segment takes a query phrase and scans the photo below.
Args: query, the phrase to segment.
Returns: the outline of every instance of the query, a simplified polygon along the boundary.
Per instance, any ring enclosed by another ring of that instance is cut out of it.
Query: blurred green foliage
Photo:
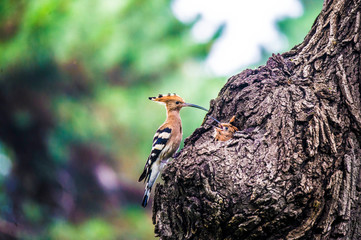
[[[4,207],[0,211],[2,218],[23,226],[15,236],[28,239],[150,239],[153,235],[153,230],[148,213],[138,207],[138,202],[131,200],[120,201],[111,208],[123,209],[121,215],[104,217],[109,211],[98,205],[100,200],[105,203],[114,196],[100,186],[93,190],[88,184],[96,180],[96,174],[102,165],[112,166],[121,181],[118,186],[130,185],[141,194],[144,185],[136,182],[151,148],[151,139],[156,129],[165,120],[165,112],[162,106],[150,102],[147,98],[162,93],[175,92],[190,102],[208,107],[209,100],[215,96],[225,81],[207,76],[200,63],[206,56],[217,36],[206,43],[196,44],[189,33],[193,23],[185,24],[177,20],[170,11],[170,0],[151,1],[139,0],[120,1],[116,0],[81,0],[77,1],[63,0],[3,0],[0,4],[0,86],[2,90],[0,97],[9,103],[0,112],[9,117],[2,122],[0,141],[13,155],[0,151],[4,159],[1,163],[5,169],[5,161],[13,166],[13,172],[3,170],[0,181],[2,190],[0,200]],[[188,136],[202,122],[205,112],[187,108],[183,113],[184,135]],[[62,198],[70,198],[65,206],[53,208],[54,192],[62,203]],[[23,157],[24,148],[30,148],[31,154]],[[45,150],[33,141],[43,141]],[[67,204],[72,206],[70,215],[65,210]],[[101,200],[94,198],[94,194],[102,196]],[[120,191],[121,199],[126,194]],[[137,207],[130,207],[134,202]]]
[[[136,182],[151,148],[151,138],[165,118],[165,112],[162,106],[149,101],[147,97],[169,92],[178,94],[188,102],[208,107],[210,99],[215,98],[227,79],[210,76],[204,69],[202,64],[212,45],[221,35],[223,25],[207,43],[195,43],[189,33],[194,23],[184,24],[175,18],[170,9],[170,0],[149,1],[141,0],[16,0],[1,0],[0,7],[0,100],[3,104],[0,107],[0,220],[6,220],[15,230],[8,233],[0,225],[0,237],[5,236],[16,239],[152,239],[154,234],[149,211],[139,208],[143,185]],[[302,40],[319,10],[312,5],[314,1],[302,0],[307,13],[297,20],[287,19],[279,23],[280,30],[290,37],[290,44]],[[184,137],[188,136],[202,123],[205,112],[194,109],[183,109],[182,114]],[[115,178],[111,178],[113,171],[117,174]],[[305,26],[301,32],[300,25]]]
[[[299,0],[303,8],[303,13],[300,17],[294,18],[287,18],[281,19],[277,21],[276,25],[280,33],[284,35],[287,39],[287,44],[279,51],[282,52],[287,51],[291,49],[302,42],[304,38],[311,29],[312,25],[316,19],[317,16],[321,11],[323,4],[323,0]],[[260,65],[264,65],[269,57],[273,54],[269,52],[261,45],[261,60],[257,63],[252,65],[252,67],[257,67]]]
[[[303,15],[297,18],[289,18],[278,21],[277,25],[280,31],[287,37],[288,43],[288,48],[291,48],[298,44],[302,42],[304,38],[311,29],[312,25],[316,18],[316,17],[320,12],[322,8],[323,2],[322,0],[300,0],[303,7],[303,11],[304,11]]]
[[[95,240],[102,239],[106,240],[125,239],[129,240],[136,239],[153,239],[153,227],[151,223],[149,215],[145,214],[144,210],[143,210],[138,207],[129,207],[122,212],[115,215],[116,216],[105,218],[93,218],[79,224],[75,224],[60,220],[55,221],[48,230],[47,236],[51,236],[51,239],[72,240]]]

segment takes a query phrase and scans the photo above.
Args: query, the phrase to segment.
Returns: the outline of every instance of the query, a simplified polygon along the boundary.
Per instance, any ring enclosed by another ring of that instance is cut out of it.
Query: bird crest
[[[172,94],[169,93],[165,95],[161,94],[159,94],[158,97],[149,97],[149,100],[158,102],[162,103],[166,103],[170,101],[178,101],[182,103],[186,102],[181,98],[181,97],[174,93]]]

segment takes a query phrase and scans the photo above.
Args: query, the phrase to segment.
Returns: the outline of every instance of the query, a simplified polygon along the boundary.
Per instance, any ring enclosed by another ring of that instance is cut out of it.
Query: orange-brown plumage
[[[196,107],[206,111],[208,110],[196,105],[187,103],[182,98],[175,94],[161,95],[161,94],[157,97],[149,97],[150,100],[160,103],[165,104],[167,115],[166,121],[159,127],[154,136],[153,141],[152,150],[145,165],[143,172],[138,181],[147,181],[142,205],[144,208],[147,204],[152,187],[162,169],[169,159],[179,148],[182,138],[182,125],[179,111],[184,107]]]
[[[239,129],[232,124],[234,122],[235,118],[235,116],[233,116],[229,122],[230,123],[222,123],[218,124],[221,126],[215,128],[215,136],[214,136],[216,141],[226,141],[232,138],[234,133]]]

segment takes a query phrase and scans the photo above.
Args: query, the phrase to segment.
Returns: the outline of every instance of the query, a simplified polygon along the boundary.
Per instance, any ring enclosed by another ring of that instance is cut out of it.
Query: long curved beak
[[[223,125],[222,127],[221,122],[218,121],[218,120],[211,116],[207,116],[213,119],[215,121],[223,128]]]
[[[196,108],[201,109],[208,112],[208,109],[206,109],[200,106],[193,104],[188,103],[184,103],[183,106],[186,107],[192,107]]]

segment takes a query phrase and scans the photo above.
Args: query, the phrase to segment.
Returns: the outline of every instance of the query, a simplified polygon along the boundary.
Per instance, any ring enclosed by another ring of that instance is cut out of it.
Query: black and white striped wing
[[[138,181],[142,181],[144,178],[145,182],[148,176],[149,177],[151,173],[151,169],[154,162],[156,162],[160,155],[160,154],[167,144],[170,138],[171,133],[171,129],[169,128],[165,128],[163,129],[158,129],[155,135],[154,134],[152,149],[147,161],[146,166],[145,164],[144,170],[140,177]]]

